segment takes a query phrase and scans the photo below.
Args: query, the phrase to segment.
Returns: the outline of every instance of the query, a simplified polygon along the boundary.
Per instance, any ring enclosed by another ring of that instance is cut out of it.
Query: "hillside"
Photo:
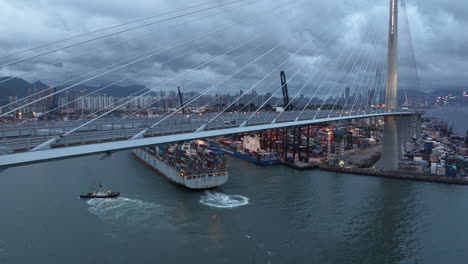
[[[7,81],[10,77],[0,77],[0,101],[4,103],[8,102],[8,96],[14,96],[25,97],[28,93],[28,89],[33,88],[45,89],[49,87],[48,85],[40,81],[32,83],[20,78],[14,78]],[[139,95],[147,91],[146,87],[142,85],[135,84],[133,85],[127,85],[123,86],[117,85],[113,85],[104,89],[97,93],[105,94],[116,97],[125,97],[134,94]],[[96,86],[86,85],[79,85],[71,89],[78,91],[85,91],[88,93],[95,91],[105,86],[105,85]],[[59,90],[64,88],[66,87],[59,87]]]
[[[23,97],[27,95],[28,89],[32,88],[33,86],[32,84],[20,78],[14,78],[7,81],[4,80],[6,80],[10,78],[11,77],[3,77],[1,78],[0,79],[0,98],[3,99],[5,98],[8,99],[8,96],[18,96]]]

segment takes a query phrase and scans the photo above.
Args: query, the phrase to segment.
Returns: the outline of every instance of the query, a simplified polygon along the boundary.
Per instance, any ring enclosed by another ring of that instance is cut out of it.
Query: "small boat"
[[[112,192],[109,190],[104,190],[102,184],[99,184],[99,186],[96,192],[84,194],[80,195],[80,198],[92,199],[93,198],[115,198],[119,196],[120,194],[120,192]]]

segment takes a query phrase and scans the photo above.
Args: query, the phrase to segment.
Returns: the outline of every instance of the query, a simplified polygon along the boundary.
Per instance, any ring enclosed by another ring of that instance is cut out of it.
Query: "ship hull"
[[[259,160],[252,157],[250,157],[239,152],[229,150],[222,147],[220,147],[221,150],[227,154],[228,154],[237,158],[239,158],[255,164],[257,165],[266,166],[271,166],[280,164],[282,162],[278,159],[266,160]]]
[[[138,149],[133,151],[134,156],[140,161],[166,179],[171,182],[191,189],[206,189],[213,188],[219,186],[223,184],[227,181],[228,177],[228,172],[216,172],[203,174],[193,175],[186,175],[185,177],[181,177],[179,172],[174,168],[166,164],[157,158],[142,149]]]

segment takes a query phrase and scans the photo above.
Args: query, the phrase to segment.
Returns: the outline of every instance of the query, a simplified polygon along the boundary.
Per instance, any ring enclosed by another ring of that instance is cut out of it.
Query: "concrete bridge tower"
[[[386,107],[388,111],[394,111],[398,108],[397,95],[398,91],[397,87],[398,83],[398,0],[390,0],[390,14],[389,25],[388,48],[387,66],[386,87]]]
[[[386,108],[389,112],[397,110],[398,74],[398,0],[390,0],[389,32],[388,41],[387,73],[386,80]],[[388,170],[398,170],[399,156],[399,143],[398,136],[397,117],[393,116],[386,116],[385,119],[384,134],[382,156],[381,154],[382,159],[381,163],[384,168]]]

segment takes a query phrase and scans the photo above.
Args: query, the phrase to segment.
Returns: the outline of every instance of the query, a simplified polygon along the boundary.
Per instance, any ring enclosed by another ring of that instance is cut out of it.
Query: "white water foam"
[[[116,220],[120,218],[124,218],[130,222],[144,221],[149,219],[154,216],[162,213],[162,209],[159,205],[152,203],[139,200],[132,199],[121,197],[116,198],[102,199],[88,199],[87,204],[91,206],[88,209],[90,212],[96,215],[100,218],[104,220]]]
[[[221,193],[206,191],[204,195],[200,198],[200,203],[211,207],[222,208],[230,209],[246,205],[249,203],[249,198],[239,195],[228,195]]]

